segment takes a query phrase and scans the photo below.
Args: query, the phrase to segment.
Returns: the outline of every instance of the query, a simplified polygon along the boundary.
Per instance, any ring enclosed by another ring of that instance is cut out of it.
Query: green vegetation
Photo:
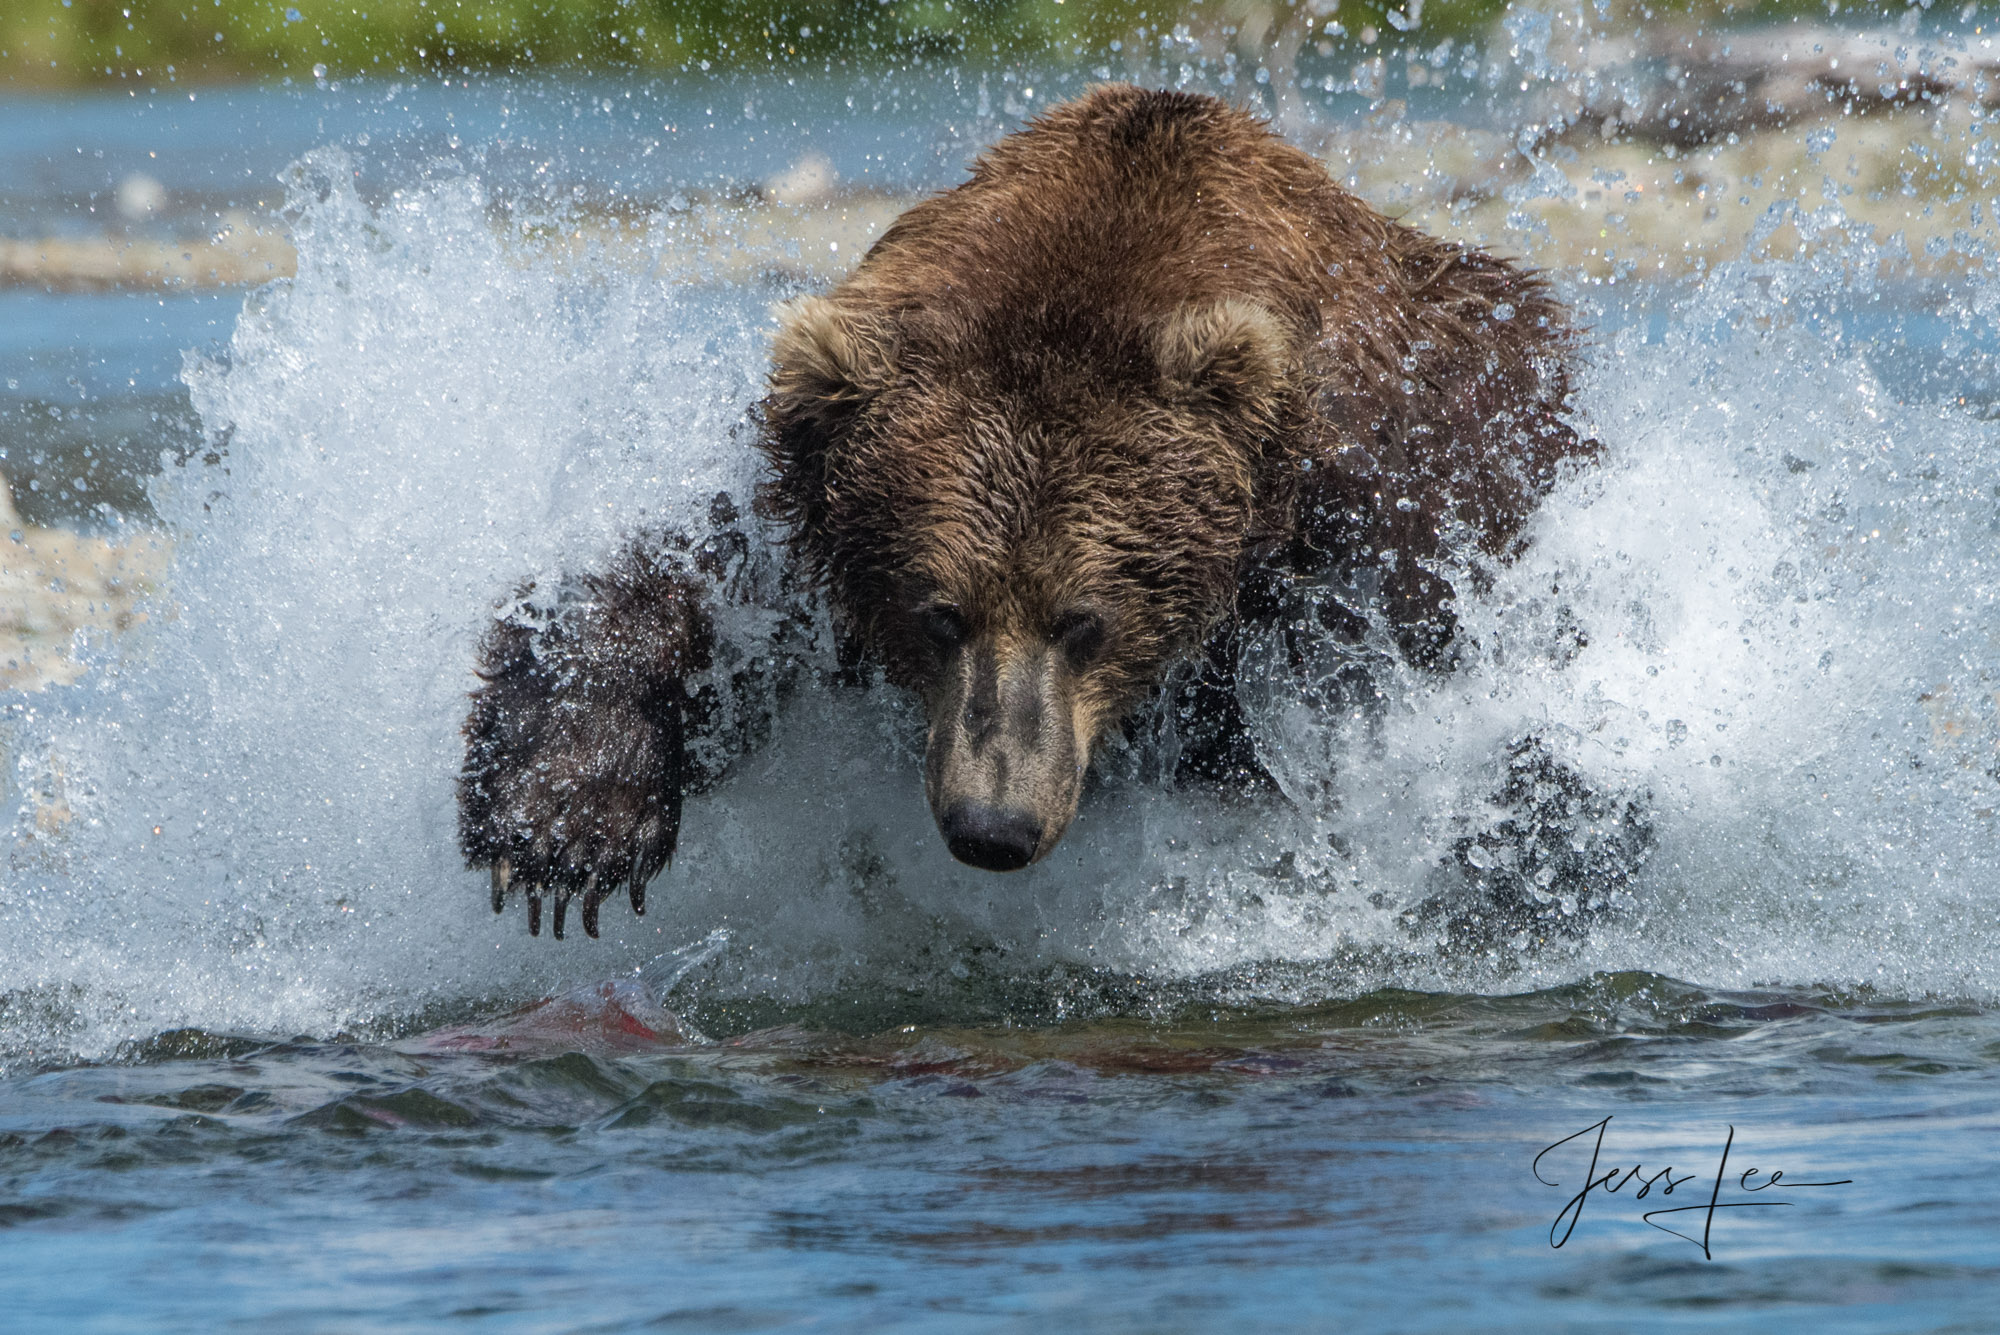
[[[382,73],[557,66],[667,70],[908,59],[916,56],[983,61],[1009,55],[1104,56],[1158,39],[1182,24],[1193,38],[1222,38],[1244,48],[1306,36],[1347,45],[1363,38],[1434,40],[1482,33],[1508,7],[1505,0],[1197,0],[6,0],[0,11],[0,79],[18,89],[146,79],[204,80]],[[1585,0],[1597,13],[1753,20],[1802,14],[1889,17],[1903,12],[1897,0],[1670,0],[1648,5],[1636,0]]]

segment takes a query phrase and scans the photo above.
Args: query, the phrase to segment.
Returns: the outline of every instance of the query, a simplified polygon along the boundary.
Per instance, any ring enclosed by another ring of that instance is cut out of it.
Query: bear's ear
[[[1161,383],[1168,395],[1180,401],[1234,404],[1264,402],[1281,389],[1287,377],[1290,349],[1284,323],[1266,307],[1245,299],[1231,298],[1214,303],[1188,306],[1166,319],[1157,334],[1156,354]]]
[[[776,310],[781,324],[773,342],[770,391],[772,406],[785,418],[829,420],[844,415],[887,387],[895,375],[895,338],[887,322],[823,297],[806,297],[782,305]]]

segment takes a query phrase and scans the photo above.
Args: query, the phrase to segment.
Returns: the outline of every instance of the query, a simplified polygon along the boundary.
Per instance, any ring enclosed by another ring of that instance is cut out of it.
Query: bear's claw
[[[530,935],[540,935],[544,905],[553,911],[549,925],[556,939],[565,939],[571,900],[577,901],[586,935],[599,937],[602,903],[623,891],[637,916],[644,916],[647,883],[671,862],[671,842],[678,829],[678,820],[647,821],[648,837],[620,843],[583,838],[565,844],[554,838],[531,844],[517,840],[501,845],[505,853],[487,846],[467,855],[476,866],[489,861],[489,904],[496,914],[504,913],[509,898],[518,890],[528,903]],[[550,822],[558,830],[583,811],[600,812],[599,821],[617,824],[622,804],[616,795],[589,791],[562,799],[535,794],[558,813]],[[648,805],[671,807],[675,803],[661,797]]]
[[[611,572],[588,579],[545,612],[539,626],[503,619],[493,624],[482,643],[459,790],[461,846],[471,867],[489,867],[490,905],[499,914],[517,882],[527,899],[529,933],[540,935],[544,899],[553,899],[552,935],[564,938],[570,899],[578,898],[585,934],[598,937],[601,902],[623,885],[636,914],[643,912],[645,883],[669,862],[676,842],[683,793],[694,774],[685,746],[691,705],[685,675],[706,669],[713,633],[701,592],[673,555],[635,548]]]
[[[553,899],[552,935],[557,939],[564,939],[568,905],[572,898],[581,899],[581,921],[586,934],[595,940],[600,934],[600,905],[617,891],[598,888],[599,875],[592,872],[581,891],[530,883],[525,889],[530,935],[539,936],[542,920],[542,905],[545,897]],[[511,863],[502,858],[491,868],[491,905],[496,914],[504,912],[506,897],[513,880]],[[636,858],[625,887],[636,915],[643,916],[645,896],[642,861]]]

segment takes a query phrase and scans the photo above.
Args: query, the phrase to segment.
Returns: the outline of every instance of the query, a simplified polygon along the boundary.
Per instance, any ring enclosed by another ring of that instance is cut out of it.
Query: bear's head
[[[892,680],[922,695],[930,723],[924,782],[941,833],[958,859],[991,870],[1014,870],[1048,855],[1073,819],[1094,745],[1232,613],[1243,563],[1260,536],[1258,474],[1287,413],[1297,410],[1299,323],[1239,297],[1144,312],[1110,312],[1095,304],[956,314],[942,303],[885,312],[846,290],[785,307],[776,339],[762,444],[776,469],[763,494],[766,512],[791,524],[794,544]]]

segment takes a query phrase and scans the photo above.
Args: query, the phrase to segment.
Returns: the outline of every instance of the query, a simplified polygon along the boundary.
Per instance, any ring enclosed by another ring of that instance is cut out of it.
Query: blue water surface
[[[911,1028],[863,1040],[771,1030],[714,1046],[439,1055],[422,1042],[252,1044],[183,1033],[127,1062],[18,1077],[0,1087],[0,1156],[11,1309],[27,1329],[410,1329],[465,1322],[496,1329],[1020,1329],[1051,1322],[1088,1330],[1984,1330],[1999,1274],[2000,1027],[1989,1012],[1794,994],[1723,995],[1626,974],[1514,999],[1380,993],[1321,1009],[995,1030]],[[1599,1172],[1641,1170],[1566,1217],[1605,1117]],[[1645,1210],[1710,1202],[1728,1145],[1717,1210],[1643,1222]],[[1663,1167],[1678,1190],[1631,1199]],[[161,1058],[207,1046],[232,1056]]]

